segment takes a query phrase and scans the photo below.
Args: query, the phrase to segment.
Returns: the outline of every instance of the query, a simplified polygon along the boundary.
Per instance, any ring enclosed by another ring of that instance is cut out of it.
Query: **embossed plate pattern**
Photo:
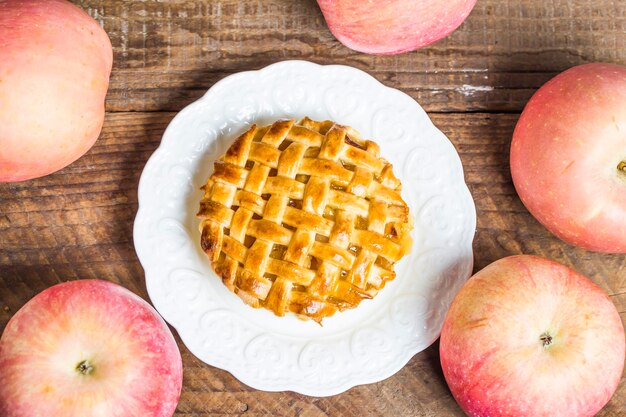
[[[397,90],[386,87],[364,72],[347,66],[324,66],[302,61],[285,61],[259,70],[232,75],[214,85],[203,97],[180,112],[166,129],[160,146],[146,164],[139,186],[139,208],[134,227],[135,248],[145,271],[147,288],[154,306],[177,331],[191,352],[206,363],[227,370],[244,383],[258,389],[271,391],[288,390],[316,396],[334,395],[359,384],[375,382],[389,377],[403,367],[413,355],[429,346],[438,337],[446,311],[453,297],[472,271],[472,247],[476,218],[473,200],[464,182],[461,162],[451,143],[432,123],[424,111],[412,98]],[[319,120],[329,119],[354,127],[366,138],[375,140],[381,146],[381,155],[390,161],[403,184],[403,195],[415,220],[413,251],[396,266],[398,276],[372,300],[365,301],[357,308],[325,319],[323,327],[291,316],[280,318],[267,311],[250,308],[222,285],[199,246],[198,220],[194,217],[202,194],[199,189],[211,172],[213,161],[223,154],[232,141],[252,123],[267,124],[278,118],[299,118],[306,115]]]

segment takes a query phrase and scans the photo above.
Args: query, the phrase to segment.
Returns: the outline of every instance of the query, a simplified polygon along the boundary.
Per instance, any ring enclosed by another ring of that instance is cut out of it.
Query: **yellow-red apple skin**
[[[618,169],[621,161],[626,161],[626,66],[594,63],[574,67],[558,75],[539,89],[526,106],[515,128],[511,147],[510,162],[513,181],[521,200],[534,217],[549,230],[564,241],[594,251],[613,253],[626,253],[626,172]]]
[[[344,45],[359,52],[384,55],[412,51],[428,45],[446,37],[460,26],[475,6],[477,0],[378,0],[374,1],[362,0],[317,0],[329,28],[335,37]]]
[[[607,403],[618,386],[624,368],[625,344],[624,328],[617,310],[607,295],[591,281],[564,265],[537,256],[519,255],[498,260],[474,275],[457,294],[444,321],[440,342],[440,357],[445,378],[455,398],[465,413],[472,417],[501,416],[532,417],[574,417],[593,416]],[[550,344],[544,348],[541,337],[546,334],[552,337]]]
[[[81,280],[58,284],[43,291],[28,302],[11,318],[0,339],[0,417],[171,417],[176,409],[182,387],[182,361],[176,342],[164,321],[148,303],[128,290],[111,282],[99,280]],[[93,372],[87,376],[77,372],[76,366],[86,359],[93,365]]]
[[[65,0],[0,0],[0,182],[20,181],[43,176],[59,170],[77,159],[90,149],[100,134],[105,114],[104,102],[109,83],[113,57],[110,40],[99,24],[81,9]]]

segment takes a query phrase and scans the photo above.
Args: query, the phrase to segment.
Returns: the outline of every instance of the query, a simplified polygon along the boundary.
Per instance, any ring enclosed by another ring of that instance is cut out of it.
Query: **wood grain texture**
[[[348,64],[365,70],[390,86],[402,89],[423,104],[427,111],[460,111],[519,112],[535,89],[557,73],[573,65],[594,61],[626,62],[626,9],[622,0],[480,0],[467,21],[449,37],[419,51],[393,56],[371,56],[348,50],[332,37],[314,0],[273,0],[257,1],[221,0],[126,1],[84,0],[77,2],[102,24],[109,34],[114,45],[116,70],[113,74],[107,108],[111,111],[176,111],[201,95],[216,81],[234,72],[261,68],[273,62],[288,59],[304,59],[320,63]]]
[[[481,0],[465,24],[449,38],[420,51],[389,57],[368,56],[348,50],[331,37],[314,0],[198,1],[75,0],[103,25],[111,37],[116,55],[107,107],[108,112],[101,138],[87,155],[58,173],[33,181],[0,185],[0,330],[28,299],[57,282],[82,278],[100,278],[120,283],[147,299],[143,273],[133,248],[132,227],[137,207],[137,183],[145,162],[157,146],[168,123],[180,109],[200,96],[215,82],[237,71],[257,69],[282,59],[305,59],[324,64],[341,63],[364,69],[389,86],[399,88],[418,100],[431,113],[434,123],[447,134],[461,155],[467,181],[477,205],[478,221],[475,242],[475,271],[504,256],[525,252],[550,257],[585,274],[608,292],[626,324],[626,256],[596,254],[566,245],[547,232],[524,208],[512,186],[508,164],[508,151],[512,131],[525,102],[542,83],[565,68],[588,61],[607,61],[626,64],[626,10],[623,0]],[[313,398],[289,392],[265,393],[249,388],[224,371],[205,365],[190,354],[176,335],[184,359],[184,388],[176,416],[384,416],[463,416],[443,381],[436,344],[414,357],[400,372],[380,383],[357,387],[335,397]],[[600,417],[626,416],[626,377]]]

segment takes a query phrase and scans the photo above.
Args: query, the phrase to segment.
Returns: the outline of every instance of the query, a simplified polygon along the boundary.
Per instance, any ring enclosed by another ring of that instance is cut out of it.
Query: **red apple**
[[[493,263],[473,276],[456,296],[445,319],[440,341],[441,363],[446,380],[457,402],[469,416],[568,417],[593,416],[607,403],[618,386],[624,366],[625,348],[624,328],[617,310],[605,293],[588,279],[565,266],[537,256],[520,255],[502,259]]]
[[[381,0],[377,1],[365,0],[317,0],[330,30],[337,39],[346,46],[357,51],[373,54],[396,54],[414,50],[428,45],[446,37],[462,24],[474,7],[476,0]]]
[[[105,115],[104,102],[112,66],[112,47],[107,35],[97,22],[81,9],[65,0],[0,0],[0,182],[20,181],[46,175],[65,167],[89,150],[99,136]]]
[[[528,210],[550,231],[568,243],[599,252],[626,253],[626,67],[609,64],[588,64],[572,68],[558,75],[539,89],[526,106],[515,128],[510,155],[511,171],[516,190]]]
[[[174,339],[166,324],[148,303],[119,285],[99,280],[79,280],[55,285],[34,297],[11,318],[0,339],[0,416],[8,417],[171,417],[177,405],[182,385],[182,366],[181,357]]]

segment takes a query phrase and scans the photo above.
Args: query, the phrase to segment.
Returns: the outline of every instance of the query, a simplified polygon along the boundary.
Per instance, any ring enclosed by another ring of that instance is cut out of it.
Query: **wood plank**
[[[532,0],[509,1],[481,0],[466,22],[452,36],[420,51],[393,56],[377,57],[354,52],[343,46],[330,34],[315,0],[272,0],[258,1],[218,0],[150,2],[135,0],[75,0],[107,29],[114,47],[115,62],[107,104],[108,111],[177,111],[200,96],[217,81],[234,72],[257,69],[284,59],[303,59],[326,64],[330,63],[351,65],[366,71],[389,86],[401,89],[415,98],[430,112],[478,111],[493,112],[519,112],[535,89],[557,73],[572,66],[586,62],[605,61],[626,64],[626,8],[621,0],[563,0],[547,2]]]
[[[69,167],[55,174],[28,182],[0,185],[0,329],[4,328],[12,315],[32,296],[58,282],[81,278],[100,278],[118,282],[147,299],[142,269],[136,257],[132,241],[132,225],[137,206],[137,184],[143,166],[159,143],[162,133],[174,114],[170,112],[108,113],[101,138],[88,154]],[[461,155],[467,180],[477,205],[478,225],[474,245],[476,270],[501,257],[519,253],[531,253],[550,257],[575,268],[596,282],[610,294],[626,324],[626,255],[602,255],[574,248],[559,241],[534,220],[524,208],[514,191],[508,169],[508,146],[517,115],[475,113],[471,114],[433,114],[433,120],[449,137]],[[343,394],[327,398],[313,398],[289,392],[265,393],[249,388],[224,371],[204,364],[190,354],[176,335],[185,363],[183,393],[176,417],[228,415],[366,416],[370,415],[463,416],[447,388],[440,369],[437,344],[417,355],[396,375],[379,383],[354,388]],[[599,416],[616,417],[626,413],[626,376],[616,394]]]

